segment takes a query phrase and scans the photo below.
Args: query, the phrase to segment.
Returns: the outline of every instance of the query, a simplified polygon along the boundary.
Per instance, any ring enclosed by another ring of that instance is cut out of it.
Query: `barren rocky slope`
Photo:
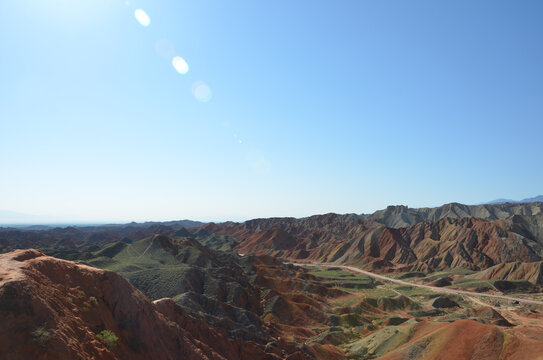
[[[433,208],[409,208],[406,206],[390,206],[383,210],[380,210],[368,216],[367,218],[383,224],[390,227],[404,227],[423,222],[435,222],[444,218],[452,218],[454,219],[472,217],[488,220],[496,220],[505,219],[514,215],[534,216],[543,214],[543,202],[534,202],[532,203],[508,203],[473,205],[466,205],[458,203],[452,203]]]
[[[424,222],[402,228],[387,227],[369,220],[352,220],[340,215],[328,214],[299,220],[293,219],[258,219],[241,223],[209,224],[202,227],[210,232],[232,236],[239,244],[237,248],[240,253],[265,254],[292,259],[355,264],[376,270],[413,271],[423,271],[428,272],[456,268],[465,268],[475,270],[481,270],[500,264],[514,261],[535,262],[543,260],[543,237],[541,216],[516,215],[500,220],[485,220],[471,217],[465,218],[444,218],[434,222]]]
[[[18,250],[0,256],[0,359],[180,359],[282,359],[285,350],[279,340],[274,348],[266,350],[263,344],[241,339],[231,340],[225,330],[207,325],[205,321],[191,316],[182,308],[169,299],[161,299],[153,303],[143,294],[116,273],[49,257],[36,250]],[[294,358],[306,358],[294,348]]]

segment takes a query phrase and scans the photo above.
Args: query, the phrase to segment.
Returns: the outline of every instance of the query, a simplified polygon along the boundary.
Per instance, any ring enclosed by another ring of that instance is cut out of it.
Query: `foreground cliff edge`
[[[169,299],[163,299],[152,302],[141,292],[133,287],[129,282],[114,272],[102,270],[47,256],[38,250],[15,250],[0,256],[0,359],[206,359],[278,359],[282,356],[266,353],[258,344],[229,338],[225,333],[189,316],[182,308]],[[295,354],[292,359],[304,359]]]
[[[318,346],[302,344],[300,349],[268,334],[271,345],[229,336],[225,330],[211,326],[201,319],[195,318],[170,299],[162,299],[151,302],[145,295],[116,273],[46,256],[42,252],[30,249],[14,251],[0,255],[0,359],[291,359],[365,359],[374,358],[397,359],[541,359],[543,355],[543,335],[539,313],[527,314],[512,312],[514,324],[510,323],[492,308],[484,307],[467,310],[473,319],[436,321],[421,312],[420,307],[407,297],[360,298],[349,307],[344,305],[334,310],[336,320],[320,319],[321,324],[312,321],[311,326],[327,329]],[[263,318],[267,321],[286,324],[292,314],[286,311],[294,304],[283,301],[276,304],[276,310]],[[370,317],[383,318],[383,322],[372,320],[357,337],[345,342],[336,337],[354,336],[354,322]],[[310,299],[304,299],[308,313],[313,312]],[[303,327],[297,326],[291,329],[303,334]],[[285,320],[277,319],[284,312]]]

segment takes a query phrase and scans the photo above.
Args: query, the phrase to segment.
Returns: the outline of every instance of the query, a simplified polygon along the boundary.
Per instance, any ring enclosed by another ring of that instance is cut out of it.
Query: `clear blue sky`
[[[329,212],[370,212],[393,203],[415,207],[434,206],[453,201],[475,203],[502,197],[518,199],[543,193],[543,46],[543,1],[257,1],[45,0],[4,0],[0,2],[0,209],[55,217],[64,220],[112,221],[190,219],[219,220],[275,216],[301,216]],[[205,82],[213,94],[207,103],[196,99],[192,90],[194,82]],[[174,55],[185,59],[190,69],[186,74],[177,73],[170,61]],[[133,14],[141,8],[152,22],[143,27]]]

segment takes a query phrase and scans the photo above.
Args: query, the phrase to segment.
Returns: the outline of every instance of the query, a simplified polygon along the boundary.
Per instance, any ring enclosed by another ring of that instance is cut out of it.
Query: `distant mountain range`
[[[284,218],[256,219],[240,223],[207,224],[201,228],[211,233],[230,236],[238,241],[237,250],[244,254],[269,255],[296,261],[305,260],[327,263],[331,262],[362,265],[366,268],[381,271],[394,270],[432,272],[446,269],[465,268],[476,270],[486,269],[497,264],[517,262],[543,262],[543,203],[515,203],[471,206],[454,203],[435,208],[425,208],[413,209],[406,206],[390,206],[371,215],[339,214],[317,215],[302,219]]]
[[[36,215],[16,212],[3,210],[0,210],[0,227],[11,227],[26,230],[45,230],[57,227],[75,226],[84,227],[97,227],[101,226],[112,227],[149,227],[155,225],[160,225],[176,227],[196,227],[205,224],[204,222],[195,221],[186,219],[184,220],[178,220],[158,222],[151,221],[141,222],[134,222],[123,224],[110,223],[104,222],[66,221],[66,219],[56,217]]]
[[[543,195],[539,195],[531,198],[526,198],[521,200],[503,199],[503,198],[490,201],[482,204],[492,204],[513,203],[520,203],[539,202],[543,202]]]

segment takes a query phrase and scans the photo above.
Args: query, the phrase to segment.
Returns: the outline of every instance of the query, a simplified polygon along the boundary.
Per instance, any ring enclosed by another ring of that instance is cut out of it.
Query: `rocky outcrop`
[[[515,262],[502,263],[468,276],[471,278],[489,280],[487,279],[502,280],[524,280],[537,285],[543,285],[543,261],[535,262],[521,262],[517,261]]]
[[[395,337],[390,336],[384,346],[380,346],[374,352],[380,359],[387,360],[414,359],[439,359],[446,360],[469,359],[538,359],[543,352],[543,343],[540,339],[541,332],[539,328],[526,329],[518,328],[511,329],[484,324],[477,321],[464,319],[449,323],[440,323],[420,322],[414,325],[401,326],[391,331]],[[409,336],[399,337],[409,331]],[[373,335],[371,339],[375,339],[378,335]],[[382,340],[376,344],[383,344]]]
[[[466,268],[474,270],[486,269],[495,265],[518,260],[524,262],[534,262],[543,260],[543,232],[539,231],[541,224],[538,215],[530,219],[520,215],[503,220],[484,220],[477,218],[443,218],[435,222],[425,222],[399,229],[384,226],[366,219],[358,219],[332,214],[297,220],[293,219],[271,219],[253,220],[240,224],[231,223],[213,226],[213,231],[219,234],[226,234],[239,240],[238,252],[262,254],[298,260],[360,264],[371,270],[419,271],[426,272],[457,268]]]
[[[543,202],[534,202],[532,203],[504,203],[496,204],[466,205],[458,203],[452,203],[433,208],[410,208],[406,206],[390,206],[383,210],[380,210],[366,217],[389,227],[401,228],[424,222],[436,222],[442,219],[447,218],[456,219],[472,217],[487,220],[497,220],[509,218],[514,215],[531,216],[539,215],[543,214]]]
[[[211,327],[199,319],[193,318],[171,300],[161,300],[154,303],[122,277],[115,273],[49,257],[36,250],[17,250],[0,256],[0,355],[0,359],[192,359],[279,359],[285,348],[277,347],[268,353],[262,344],[242,340],[230,341],[224,330]],[[299,351],[291,348],[292,353]]]

